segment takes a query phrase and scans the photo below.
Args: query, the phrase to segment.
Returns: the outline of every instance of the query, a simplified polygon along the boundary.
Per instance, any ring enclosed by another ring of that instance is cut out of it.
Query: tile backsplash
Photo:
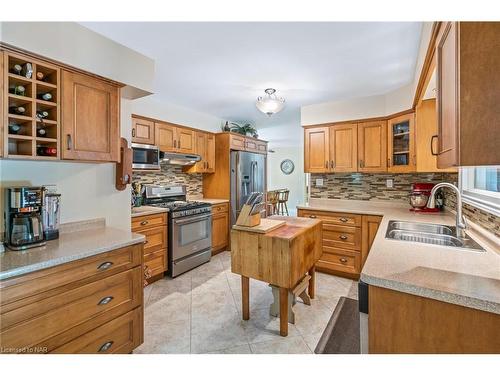
[[[133,171],[132,180],[134,182],[139,182],[142,184],[175,185],[184,185],[186,186],[188,198],[194,196],[199,196],[203,194],[203,176],[199,173],[184,173],[181,166],[170,165],[162,163],[161,170],[155,171]]]
[[[417,182],[429,182],[433,183],[446,182],[457,183],[458,177],[458,173],[425,173],[403,174],[377,174],[355,173],[339,173],[335,174],[311,174],[310,198],[335,199],[374,200],[409,202],[408,194],[411,192],[411,184]],[[464,202],[463,209],[464,215],[470,220],[483,227],[489,231],[500,237],[500,217],[479,209]],[[444,189],[445,206],[450,209],[455,210],[455,194]],[[392,188],[386,187],[386,180],[392,179],[394,184]],[[323,186],[316,186],[316,179],[323,179]]]

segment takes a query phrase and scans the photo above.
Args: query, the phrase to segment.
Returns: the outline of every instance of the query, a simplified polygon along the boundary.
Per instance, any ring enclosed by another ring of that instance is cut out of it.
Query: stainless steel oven
[[[144,144],[132,143],[131,146],[133,153],[132,169],[151,170],[160,170],[160,151],[158,146]]]

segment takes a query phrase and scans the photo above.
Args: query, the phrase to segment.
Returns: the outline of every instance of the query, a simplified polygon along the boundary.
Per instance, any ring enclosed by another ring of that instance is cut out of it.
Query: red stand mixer
[[[431,183],[413,183],[412,186],[412,190],[410,194],[410,204],[412,207],[409,211],[420,212],[438,212],[441,210],[440,207],[430,208],[427,207],[427,203],[430,197],[431,191],[435,184]]]

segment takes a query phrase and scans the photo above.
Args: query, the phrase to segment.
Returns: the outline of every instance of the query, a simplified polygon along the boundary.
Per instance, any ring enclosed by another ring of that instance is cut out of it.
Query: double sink
[[[481,252],[486,252],[482,247],[466,234],[464,238],[456,236],[456,227],[437,224],[421,223],[389,220],[385,238],[389,239],[421,243],[435,245],[445,246],[458,249],[463,249]]]

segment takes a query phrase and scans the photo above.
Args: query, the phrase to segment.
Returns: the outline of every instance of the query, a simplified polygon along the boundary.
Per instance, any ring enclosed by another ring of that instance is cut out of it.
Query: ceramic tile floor
[[[285,338],[279,336],[279,319],[269,316],[269,306],[272,301],[272,294],[269,286],[261,281],[251,280],[250,287],[250,321],[241,320],[241,276],[232,273],[230,269],[230,252],[224,252],[213,257],[210,262],[174,279],[165,278],[150,285],[144,289],[145,312],[144,321],[145,325],[144,342],[134,353],[209,353],[232,354],[261,353],[284,354],[312,354],[329,320],[341,295],[357,299],[357,282],[317,272],[316,296],[310,307],[298,302],[294,308],[296,315],[296,325],[289,324],[289,335]]]

